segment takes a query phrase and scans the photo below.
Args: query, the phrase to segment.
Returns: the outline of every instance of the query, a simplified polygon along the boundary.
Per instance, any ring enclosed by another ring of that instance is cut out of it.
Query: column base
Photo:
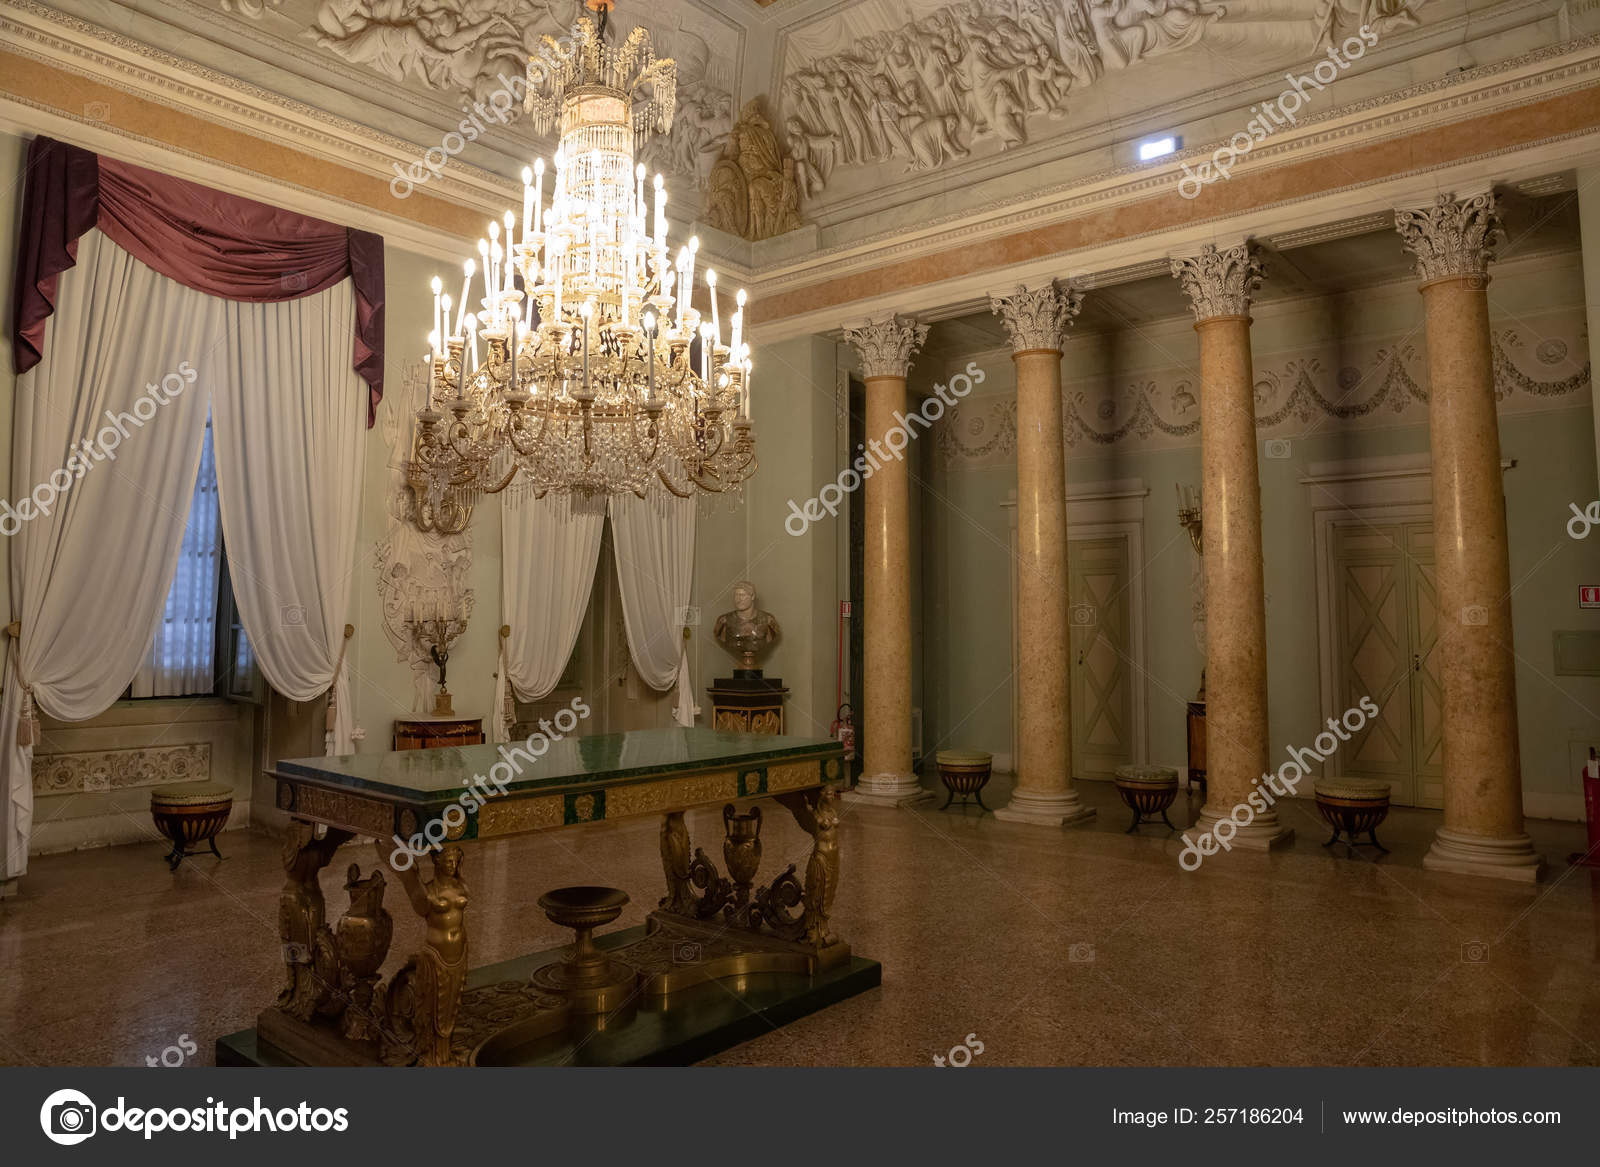
[[[993,812],[996,820],[1052,827],[1081,824],[1093,818],[1096,812],[1094,808],[1085,807],[1075,792],[1070,789],[1064,792],[1033,792],[1025,790],[1015,790],[1009,804]]]
[[[1437,830],[1435,841],[1423,861],[1424,868],[1430,870],[1531,883],[1537,882],[1542,874],[1543,860],[1534,849],[1530,837],[1525,834],[1503,837],[1473,835],[1442,827]]]
[[[1237,826],[1229,844],[1231,848],[1254,851],[1269,851],[1290,844],[1294,838],[1294,829],[1286,827],[1273,815],[1259,815],[1247,826]],[[1223,815],[1210,811],[1209,804],[1202,808],[1192,829],[1200,834],[1210,833],[1214,837],[1217,824],[1224,821],[1233,822],[1229,815]]]
[[[899,774],[886,773],[869,776],[862,775],[854,789],[843,794],[843,801],[856,804],[892,807],[910,807],[934,801],[934,793],[923,788],[915,774]]]

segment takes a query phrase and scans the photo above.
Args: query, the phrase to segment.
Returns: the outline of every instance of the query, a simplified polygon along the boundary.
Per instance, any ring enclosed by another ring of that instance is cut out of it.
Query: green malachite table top
[[[569,736],[550,742],[543,755],[530,760],[524,740],[506,743],[281,760],[273,770],[278,777],[415,802],[434,802],[459,796],[478,782],[504,781],[506,797],[552,790],[600,790],[653,778],[725,768],[759,767],[769,763],[842,756],[841,744],[834,739],[735,733],[698,728],[669,728],[586,736]]]

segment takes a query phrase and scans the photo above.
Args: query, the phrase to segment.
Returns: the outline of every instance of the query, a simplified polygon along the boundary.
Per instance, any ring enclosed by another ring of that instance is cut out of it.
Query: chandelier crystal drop
[[[652,132],[669,130],[675,101],[675,64],[654,56],[646,30],[636,28],[620,48],[604,43],[588,19],[579,22],[574,50],[562,50],[551,37],[531,71],[526,107],[541,132],[559,124],[551,204],[543,207],[544,161],[525,170],[521,225],[509,209],[478,243],[478,260],[467,259],[460,299],[454,303],[437,278],[433,281],[434,325],[427,355],[429,404],[417,413],[408,472],[416,522],[424,529],[461,531],[478,499],[518,483],[535,494],[642,495],[658,486],[679,497],[735,493],[756,468],[754,433],[749,413],[750,349],[744,338],[745,292],[740,289],[724,313],[714,271],[704,270],[711,319],[692,308],[698,239],[670,254],[666,236],[666,192],[659,174],[652,182],[653,206],[647,206],[645,167],[634,164],[634,150]],[[482,279],[478,312],[467,312],[476,279]]]

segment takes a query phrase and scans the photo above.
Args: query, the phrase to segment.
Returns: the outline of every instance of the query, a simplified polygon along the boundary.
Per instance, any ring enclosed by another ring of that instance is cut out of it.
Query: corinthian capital
[[[869,321],[858,327],[844,327],[844,338],[857,349],[861,358],[865,377],[906,376],[914,356],[919,351],[927,336],[928,326],[915,321],[891,316],[883,320]]]
[[[1246,242],[1221,251],[1214,245],[1207,244],[1198,256],[1172,259],[1172,272],[1189,298],[1197,321],[1216,317],[1248,315],[1253,291],[1260,285],[1265,270],[1250,243]]]
[[[1405,247],[1414,257],[1418,278],[1424,281],[1461,276],[1486,277],[1488,265],[1501,232],[1495,198],[1491,192],[1465,199],[1455,199],[1448,195],[1439,195],[1431,207],[1396,210],[1396,227]]]
[[[1009,335],[1015,353],[1037,350],[1060,350],[1064,332],[1081,310],[1082,293],[1070,287],[1059,290],[1053,282],[1042,288],[1031,290],[1019,285],[1012,295],[990,295],[991,310],[1000,316]]]

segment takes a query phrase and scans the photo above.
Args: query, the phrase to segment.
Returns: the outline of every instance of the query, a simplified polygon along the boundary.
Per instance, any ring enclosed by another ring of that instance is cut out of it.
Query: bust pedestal
[[[768,678],[761,675],[760,670],[739,669],[730,677],[717,677],[708,689],[712,710],[711,728],[720,731],[771,734],[784,734],[784,700],[789,690],[783,686],[781,678]]]

